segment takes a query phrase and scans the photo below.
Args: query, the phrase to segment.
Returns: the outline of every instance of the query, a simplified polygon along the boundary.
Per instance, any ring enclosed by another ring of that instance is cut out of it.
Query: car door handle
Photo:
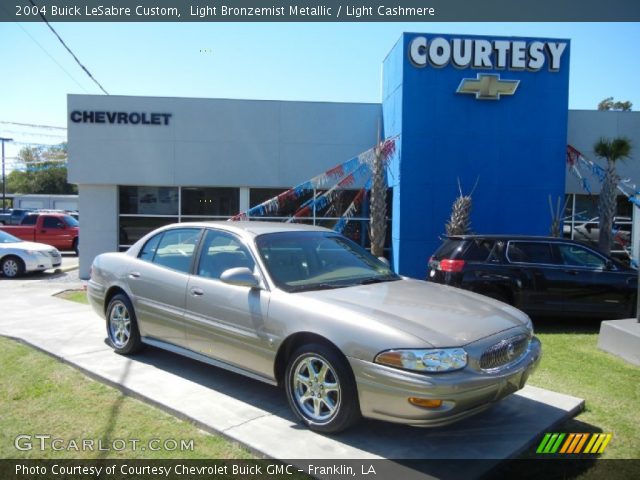
[[[579,272],[575,270],[564,270],[564,272],[569,274],[572,275],[577,275]]]
[[[198,287],[193,287],[189,289],[192,296],[200,296],[204,295],[204,291],[200,288]]]
[[[138,272],[137,272],[133,271],[135,272],[130,272],[129,275],[130,278],[138,278],[142,275]]]

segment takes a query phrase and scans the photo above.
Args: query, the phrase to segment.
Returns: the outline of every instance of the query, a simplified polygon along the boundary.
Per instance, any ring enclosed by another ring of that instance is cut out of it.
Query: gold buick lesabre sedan
[[[174,352],[272,384],[283,385],[290,405],[298,419],[313,430],[332,434],[345,429],[362,417],[421,426],[441,426],[478,413],[522,387],[541,358],[541,345],[526,314],[503,303],[467,291],[397,276],[386,264],[346,238],[328,229],[296,224],[256,222],[207,222],[173,224],[154,231],[135,243],[126,253],[104,253],[94,259],[87,294],[94,309],[105,318],[108,337],[116,353],[133,355],[146,344]]]

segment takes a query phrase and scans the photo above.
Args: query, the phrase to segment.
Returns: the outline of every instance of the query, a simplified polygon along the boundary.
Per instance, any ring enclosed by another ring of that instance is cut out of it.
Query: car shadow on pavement
[[[480,414],[447,427],[421,428],[364,419],[346,432],[329,437],[349,446],[388,459],[434,460],[439,459],[484,459],[487,464],[482,466],[483,471],[494,467],[497,459],[503,459],[516,454],[538,438],[540,432],[566,417],[566,412],[547,403],[518,395],[512,395]],[[134,360],[183,378],[257,408],[287,421],[292,429],[305,429],[296,420],[289,407],[283,390],[279,388],[215,367],[153,347],[148,347],[142,352],[130,358]],[[451,464],[438,466],[451,469]]]

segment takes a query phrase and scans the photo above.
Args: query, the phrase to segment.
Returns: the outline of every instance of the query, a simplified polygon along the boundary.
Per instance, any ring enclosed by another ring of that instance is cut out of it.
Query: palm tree
[[[373,174],[370,201],[370,229],[371,253],[378,258],[384,256],[384,246],[387,222],[386,215],[386,197],[387,189],[385,171],[384,153],[382,149],[383,144],[380,140],[375,149],[375,158],[372,166]]]
[[[613,220],[616,210],[617,202],[616,204],[618,186],[620,179],[616,171],[615,164],[618,160],[629,158],[631,150],[631,143],[629,139],[625,137],[619,137],[611,140],[603,137],[594,145],[594,151],[597,156],[606,160],[605,176],[603,181],[598,205],[599,217],[599,238],[598,245],[599,249],[605,253],[610,253],[613,235],[612,234]]]

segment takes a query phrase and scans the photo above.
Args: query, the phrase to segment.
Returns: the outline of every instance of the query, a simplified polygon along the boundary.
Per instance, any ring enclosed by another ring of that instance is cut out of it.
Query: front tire
[[[358,395],[354,376],[344,356],[333,348],[319,344],[308,344],[297,349],[292,356],[285,373],[285,388],[289,404],[299,420],[312,430],[324,433],[337,433],[346,429],[359,420],[361,414],[359,408]]]
[[[25,273],[25,265],[23,260],[18,257],[14,256],[7,256],[1,261],[0,268],[6,278],[15,278],[21,276]]]
[[[135,312],[129,298],[123,294],[116,294],[110,301],[106,312],[107,324],[107,332],[110,343],[116,352],[125,355],[133,354],[141,350],[143,346],[141,341]]]
[[[72,246],[72,248],[76,256],[79,256],[79,241],[77,237],[76,239],[74,239]]]

